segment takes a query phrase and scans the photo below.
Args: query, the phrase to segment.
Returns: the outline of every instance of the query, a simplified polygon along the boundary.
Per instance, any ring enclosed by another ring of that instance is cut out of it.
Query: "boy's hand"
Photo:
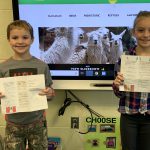
[[[48,99],[50,99],[55,96],[55,92],[53,88],[49,87],[46,87],[46,88],[40,91],[39,95],[46,95]]]

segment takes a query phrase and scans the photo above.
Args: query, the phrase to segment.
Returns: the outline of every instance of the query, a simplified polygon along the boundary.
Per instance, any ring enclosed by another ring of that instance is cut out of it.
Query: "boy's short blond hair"
[[[21,28],[25,29],[25,30],[29,31],[30,34],[32,39],[34,38],[33,29],[33,28],[27,21],[23,20],[16,20],[12,22],[7,26],[7,39],[11,38],[10,37],[10,32],[12,29]]]

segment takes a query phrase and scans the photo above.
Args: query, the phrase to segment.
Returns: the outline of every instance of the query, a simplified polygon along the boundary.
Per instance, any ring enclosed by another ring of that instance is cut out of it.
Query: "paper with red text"
[[[123,85],[119,87],[120,91],[138,92],[150,92],[150,56],[138,56],[122,55],[121,58],[121,73],[122,73],[124,77],[124,81]]]
[[[45,82],[44,75],[40,74],[42,75],[36,75],[22,76],[8,77],[4,78],[0,78],[0,92],[1,92],[6,96],[2,98],[1,99],[1,107],[2,113],[7,114],[22,112],[28,112],[40,110],[49,108],[48,107],[47,100],[46,96],[43,96],[39,95],[39,92],[43,89],[45,89]]]

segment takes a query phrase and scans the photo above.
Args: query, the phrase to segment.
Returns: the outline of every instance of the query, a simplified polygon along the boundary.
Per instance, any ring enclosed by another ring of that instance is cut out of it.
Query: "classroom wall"
[[[89,105],[92,109],[102,115],[106,118],[116,118],[117,121],[115,129],[115,132],[111,133],[100,133],[99,129],[101,122],[93,122],[96,126],[96,132],[92,132],[87,134],[79,134],[77,130],[71,128],[71,117],[79,117],[79,127],[80,131],[87,131],[87,127],[90,124],[86,122],[86,117],[90,117],[90,113],[82,105],[78,103],[74,103],[69,106],[66,110],[63,116],[58,116],[58,112],[60,108],[63,104],[65,97],[65,90],[56,90],[56,95],[54,99],[48,103],[49,107],[47,111],[48,129],[49,136],[54,137],[61,137],[62,149],[65,150],[103,150],[108,148],[104,148],[106,140],[103,140],[107,137],[112,137],[110,136],[116,137],[117,141],[116,145],[117,145],[115,149],[120,150],[119,123],[119,114],[117,111],[118,100],[110,89],[109,91],[103,90],[73,90],[72,92],[77,96],[85,103]],[[6,59],[12,55],[13,53],[10,48],[7,42],[6,35],[6,28],[9,23],[13,20],[12,7],[11,0],[0,0],[0,61]],[[0,134],[3,138],[4,136],[5,122],[3,114],[0,114]],[[95,148],[92,143],[95,138],[98,141],[99,145]],[[69,96],[74,100],[74,99],[70,94]]]
[[[12,55],[12,51],[11,51],[6,39],[6,28],[9,22],[13,20],[12,7],[11,0],[5,0],[7,1],[0,0],[0,59],[5,59],[11,55]]]

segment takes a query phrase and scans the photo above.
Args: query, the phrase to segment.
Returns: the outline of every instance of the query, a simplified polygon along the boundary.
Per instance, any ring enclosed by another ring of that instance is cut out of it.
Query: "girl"
[[[120,123],[121,136],[122,146],[122,150],[150,150],[150,93],[134,92],[123,92],[119,91],[119,86],[123,83],[124,79],[123,74],[119,73],[119,69],[116,71],[118,71],[117,75],[113,83],[113,89],[116,96],[120,98],[119,107],[118,109],[121,114]],[[148,56],[150,56],[150,11],[140,11],[135,19],[133,26],[133,34],[136,39],[137,43],[136,47],[129,51],[129,55]],[[119,61],[117,68],[121,67],[118,67],[120,65],[120,61]]]

